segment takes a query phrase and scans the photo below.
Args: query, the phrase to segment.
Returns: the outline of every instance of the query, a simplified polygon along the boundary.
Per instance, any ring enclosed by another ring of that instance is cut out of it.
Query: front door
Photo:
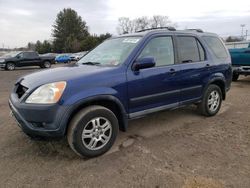
[[[180,79],[179,70],[179,65],[175,65],[175,56],[174,49],[173,40],[171,36],[154,36],[146,43],[138,58],[149,57],[154,57],[156,63],[155,67],[150,68],[142,69],[138,71],[134,71],[129,68],[127,74],[128,82],[129,110],[130,116],[134,117],[162,109],[167,108],[178,106],[180,91],[178,80]]]

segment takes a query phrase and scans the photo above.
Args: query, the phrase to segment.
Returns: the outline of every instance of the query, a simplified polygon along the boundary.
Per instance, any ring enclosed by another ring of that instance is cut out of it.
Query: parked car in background
[[[50,68],[51,66],[55,61],[53,56],[39,56],[37,52],[31,51],[26,51],[22,52],[12,52],[0,57],[0,68],[2,68],[6,70],[13,70],[17,67],[32,66],[39,66],[42,68]]]
[[[222,101],[226,99],[226,93],[230,89],[232,74],[231,61],[230,56],[222,41],[216,34],[208,33],[198,30],[177,31],[173,28],[167,29],[156,29],[110,38],[102,43],[83,57],[74,65],[70,67],[61,67],[24,76],[18,79],[10,96],[9,104],[13,114],[25,133],[31,137],[39,136],[58,137],[66,136],[70,146],[79,156],[95,157],[107,152],[112,146],[117,136],[118,130],[127,131],[128,120],[141,117],[157,111],[177,108],[187,105],[196,104],[200,113],[206,116],[215,116],[220,109]]]
[[[82,52],[74,53],[70,55],[71,59],[71,61],[77,61],[84,56],[87,52],[88,51],[84,51]]]
[[[79,56],[75,54],[72,54],[70,55],[71,61],[77,61],[81,58]]]
[[[250,42],[247,48],[241,48],[229,49],[230,55],[231,55],[233,71],[233,75],[232,79],[233,81],[237,81],[239,77],[239,75],[246,75],[244,76],[250,75]]]
[[[56,56],[55,60],[57,64],[58,63],[70,63],[71,62],[71,58],[70,55],[66,54],[64,54]]]

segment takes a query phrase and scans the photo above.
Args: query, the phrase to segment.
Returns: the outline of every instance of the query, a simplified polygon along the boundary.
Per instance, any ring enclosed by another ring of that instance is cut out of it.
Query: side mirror
[[[141,69],[150,68],[155,66],[155,61],[154,57],[142,57],[144,58],[140,58],[135,61],[132,67],[133,70],[136,71],[140,70]]]

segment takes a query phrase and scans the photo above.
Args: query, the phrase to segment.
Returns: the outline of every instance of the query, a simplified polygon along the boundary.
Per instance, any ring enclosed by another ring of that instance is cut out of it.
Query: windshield
[[[0,57],[4,58],[9,58],[14,57],[20,53],[22,52],[11,52],[6,54]]]
[[[119,38],[116,38],[107,40],[102,43],[101,44],[91,51],[78,61],[78,64],[86,64],[110,66],[116,66],[124,62],[127,57],[137,44],[141,38],[142,37],[123,37]]]

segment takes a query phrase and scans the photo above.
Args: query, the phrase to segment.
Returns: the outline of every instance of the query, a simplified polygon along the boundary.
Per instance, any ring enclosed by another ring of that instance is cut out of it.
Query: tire
[[[103,154],[109,150],[112,146],[117,136],[119,128],[118,120],[117,119],[113,112],[106,108],[101,106],[93,105],[95,106],[90,106],[80,111],[74,116],[69,125],[67,133],[67,139],[70,146],[73,151],[80,156],[91,157],[96,157]],[[83,133],[85,132],[84,137],[83,139]],[[98,126],[95,129],[94,126]]]
[[[51,62],[49,61],[45,61],[42,66],[42,68],[50,68],[51,66]]]
[[[237,81],[239,77],[239,74],[237,73],[233,73],[232,80],[233,81]]]
[[[213,116],[217,114],[220,109],[222,101],[222,92],[219,86],[212,84],[210,85],[209,85],[205,92],[203,96],[202,102],[198,104],[198,109],[201,114],[205,116]]]
[[[9,62],[8,64],[7,62],[5,69],[9,71],[11,71],[15,70],[15,64],[11,62]]]

